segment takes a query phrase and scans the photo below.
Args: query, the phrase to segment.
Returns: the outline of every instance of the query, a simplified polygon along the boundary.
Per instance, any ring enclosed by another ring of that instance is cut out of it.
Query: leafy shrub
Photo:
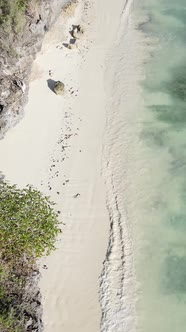
[[[53,205],[49,198],[44,196],[37,190],[28,185],[25,189],[19,189],[14,185],[12,186],[4,182],[0,183],[0,251],[3,256],[7,258],[11,258],[18,257],[24,254],[27,257],[36,258],[40,257],[44,254],[49,254],[52,249],[53,251],[56,237],[59,232],[57,214],[52,207]]]
[[[23,189],[19,189],[14,185],[10,185],[0,179],[0,332],[24,332],[27,321],[31,317],[37,320],[37,312],[31,316],[35,309],[32,305],[32,298],[25,297],[25,289],[28,288],[28,282],[34,282],[33,271],[38,273],[36,259],[40,257],[44,254],[49,254],[54,248],[56,237],[60,231],[58,225],[57,214],[53,208],[54,203],[50,201],[49,197],[42,195],[42,193],[30,186]]]

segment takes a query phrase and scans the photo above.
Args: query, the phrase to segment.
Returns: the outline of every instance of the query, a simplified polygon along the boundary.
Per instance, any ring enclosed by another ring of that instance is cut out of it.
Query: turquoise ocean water
[[[135,264],[137,279],[139,283],[139,299],[137,304],[138,326],[137,330],[144,332],[182,332],[186,330],[186,0],[145,0],[140,3],[136,1],[134,6],[136,16],[145,16],[145,23],[139,25],[138,27],[146,40],[148,56],[143,65],[144,79],[141,83],[144,101],[141,130],[139,137],[144,155],[145,164],[148,170],[144,172],[144,177],[139,180],[138,190],[142,190],[139,203],[139,217],[134,228],[135,246]]]

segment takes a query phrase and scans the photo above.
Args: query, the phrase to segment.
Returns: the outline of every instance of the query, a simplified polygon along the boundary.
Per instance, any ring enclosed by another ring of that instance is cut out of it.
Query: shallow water
[[[141,132],[139,136],[143,154],[142,159],[146,166],[146,171],[140,180],[138,190],[143,193],[138,206],[138,219],[133,228],[136,240],[135,247],[135,262],[137,278],[139,282],[139,297],[137,309],[139,331],[179,332],[185,330],[186,322],[186,208],[185,200],[186,196],[186,182],[185,178],[186,164],[186,45],[186,4],[184,0],[172,1],[148,0],[135,7],[136,14],[146,16],[146,23],[138,27],[148,41],[146,48],[148,55],[144,68],[145,78],[142,84],[144,103],[144,108],[141,112]]]
[[[111,97],[108,102],[107,126],[104,153],[103,171],[108,192],[107,205],[111,222],[111,233],[108,250],[101,281],[101,302],[103,309],[102,331],[117,332],[135,331],[144,332],[181,332],[185,330],[186,322],[186,196],[186,182],[185,178],[186,164],[186,90],[186,7],[185,0],[144,0],[140,3],[135,0],[131,3],[129,14],[125,9],[121,20],[115,47],[108,56],[105,77],[105,82],[112,81],[112,86],[106,86],[106,90]]]

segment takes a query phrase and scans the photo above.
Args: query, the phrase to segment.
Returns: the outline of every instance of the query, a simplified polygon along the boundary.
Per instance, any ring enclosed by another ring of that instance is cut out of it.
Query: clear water
[[[136,274],[139,281],[139,299],[137,304],[138,326],[137,330],[144,332],[182,332],[186,330],[186,0],[144,0],[139,4],[135,4],[135,16],[145,16],[145,23],[138,26],[146,38],[146,49],[149,55],[144,65],[145,78],[142,84],[144,103],[144,108],[141,114],[141,130],[139,136],[144,168],[139,179],[137,190],[140,194],[136,209],[137,217],[133,225],[135,242],[134,242]]]

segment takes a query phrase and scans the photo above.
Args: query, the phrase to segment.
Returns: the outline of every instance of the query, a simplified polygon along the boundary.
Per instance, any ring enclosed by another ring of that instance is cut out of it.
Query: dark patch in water
[[[152,208],[156,209],[157,210],[161,210],[159,209],[164,210],[168,207],[167,206],[166,203],[161,199],[163,198],[159,198],[159,197],[155,199],[153,203],[152,201]]]
[[[141,133],[141,138],[145,140],[146,142],[146,144],[151,145],[149,146],[154,145],[160,147],[166,146],[167,138],[167,131],[165,130],[160,130],[156,128],[149,128],[145,130],[144,130],[142,134]]]
[[[186,215],[179,213],[181,214],[175,214],[170,217],[169,222],[171,226],[177,229],[185,230],[186,228]]]
[[[170,172],[175,176],[177,174],[183,176],[183,172],[185,175],[186,171],[186,157],[185,155],[186,149],[184,146],[183,149],[181,148],[178,149],[181,150],[180,153],[174,154],[176,153],[172,150],[170,151],[171,155],[172,153],[173,159],[170,165]]]
[[[185,25],[186,23],[186,13],[183,9],[184,4],[180,6],[179,7],[177,3],[173,8],[166,9],[164,12],[165,15],[172,16],[174,18],[175,18],[180,21]]]
[[[172,76],[169,82],[166,83],[166,92],[167,92],[173,97],[185,102],[186,100],[186,66],[185,64],[177,68],[173,69],[172,72]]]
[[[186,258],[184,255],[183,257],[177,256],[169,256],[165,259],[164,264],[164,273],[163,288],[167,294],[174,294],[178,293],[181,294],[186,293]]]
[[[147,31],[149,35],[150,31],[150,26],[152,23],[153,19],[151,13],[149,13],[145,20],[142,22],[141,22],[137,25],[137,29],[145,33],[147,33]]]
[[[182,105],[178,105],[174,104],[176,105],[156,105],[150,106],[150,108],[154,113],[155,111],[158,120],[174,126],[177,127],[177,125],[181,126],[185,126],[186,122],[186,107]]]

